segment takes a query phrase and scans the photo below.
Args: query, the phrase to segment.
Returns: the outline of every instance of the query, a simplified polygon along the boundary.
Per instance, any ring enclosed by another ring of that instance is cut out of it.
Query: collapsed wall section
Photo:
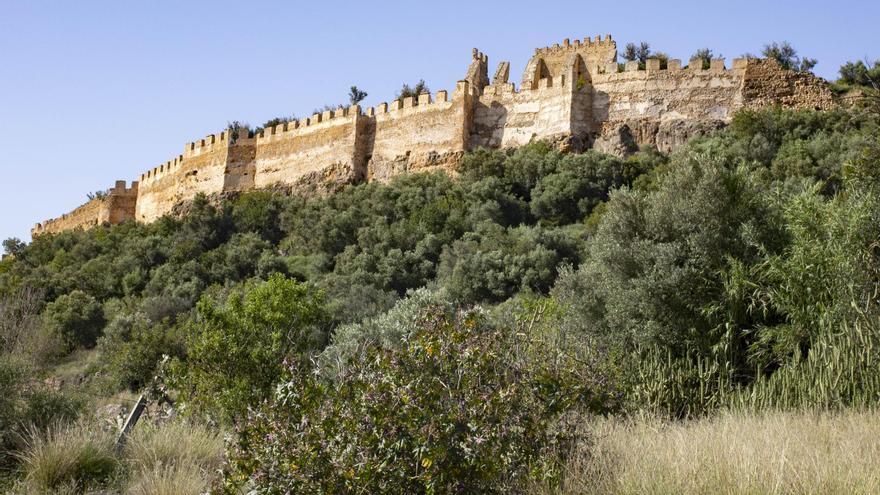
[[[799,72],[782,68],[775,59],[749,59],[745,66],[743,86],[742,90],[745,107],[758,108],[766,106],[780,105],[788,108],[821,110],[831,108],[834,104],[833,95],[825,81],[808,72]]]
[[[254,186],[258,188],[294,186],[305,183],[331,188],[363,179],[365,166],[364,119],[357,105],[347,108],[315,114],[311,118],[285,123],[265,130],[257,135],[254,162]]]
[[[65,214],[60,217],[37,224],[32,230],[32,236],[57,233],[69,230],[86,229],[107,223],[112,224],[117,224],[135,219],[135,209],[139,186],[137,182],[133,182],[130,188],[126,187],[126,181],[117,181],[114,187],[108,191],[106,195],[94,198],[69,213]]]
[[[473,102],[476,97],[468,81],[459,81],[450,100],[446,91],[438,91],[432,101],[431,94],[424,93],[415,98],[409,97],[396,100],[389,104],[383,103],[367,110],[366,116],[372,120],[366,137],[368,158],[366,179],[383,181],[405,172],[440,170],[455,171],[460,157],[467,149],[472,119]]]
[[[610,62],[593,74],[593,115],[596,123],[602,125],[594,146],[601,151],[620,154],[634,149],[624,149],[646,144],[654,145],[666,153],[683,144],[694,135],[714,129],[730,120],[734,112],[743,106],[741,90],[746,61],[742,59],[735,60],[731,69],[727,69],[723,59],[712,60],[706,69],[701,59],[694,60],[684,69],[679,60],[668,60],[666,68],[661,68],[661,60],[650,59],[642,69],[637,62],[627,62],[624,71],[620,73],[618,64]]]

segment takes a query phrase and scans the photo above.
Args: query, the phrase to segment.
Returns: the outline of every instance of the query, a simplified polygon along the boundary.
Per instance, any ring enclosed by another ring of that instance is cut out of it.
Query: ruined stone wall
[[[714,129],[730,120],[734,112],[743,106],[741,89],[746,60],[735,60],[732,68],[726,69],[724,59],[712,60],[709,69],[704,69],[701,59],[693,61],[684,69],[679,60],[669,60],[667,68],[661,69],[660,60],[648,60],[645,68],[640,70],[638,62],[627,62],[623,72],[619,72],[617,63],[610,63],[592,75],[593,93],[593,119],[603,127],[594,145],[598,150],[620,154],[620,140],[632,139],[630,146],[646,144],[656,145],[661,151],[667,152],[681,145],[694,135]]]
[[[424,93],[416,100],[411,97],[396,100],[389,104],[384,103],[367,110],[366,115],[373,123],[367,128],[366,151],[369,158],[367,166],[367,180],[386,180],[395,175],[411,171],[454,170],[460,157],[468,146],[469,131],[471,126],[474,94],[468,81],[460,81],[450,100],[446,91],[438,91],[432,101],[431,95]]]
[[[245,136],[245,131],[239,131],[234,143],[230,145],[227,152],[226,169],[224,175],[223,192],[241,192],[250,190],[255,187],[255,166],[256,144],[255,136],[249,134]]]
[[[135,220],[137,199],[139,192],[139,183],[135,180],[130,187],[126,188],[126,181],[116,181],[114,188],[110,190],[105,198],[104,207],[99,216],[99,223],[118,224],[127,221]]]
[[[821,79],[810,73],[792,71],[783,69],[774,59],[749,59],[746,63],[742,93],[745,106],[752,108],[758,108],[766,106],[779,105],[790,108],[805,109],[829,109],[834,105],[833,96],[827,84]]]
[[[110,189],[105,196],[91,200],[70,212],[59,217],[35,225],[32,231],[32,236],[43,234],[49,234],[78,229],[86,229],[106,223],[116,224],[135,219],[135,208],[138,191],[138,182],[133,182],[131,187],[127,189],[125,181],[117,181],[114,188]]]
[[[260,188],[280,186],[289,187],[302,182],[339,184],[354,182],[363,178],[365,165],[365,146],[363,139],[365,122],[358,105],[347,108],[316,114],[310,118],[286,123],[264,131],[256,137],[255,169],[254,186]]]

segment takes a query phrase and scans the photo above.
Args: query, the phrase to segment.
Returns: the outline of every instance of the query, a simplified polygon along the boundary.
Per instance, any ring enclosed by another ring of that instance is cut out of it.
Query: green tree
[[[724,299],[723,273],[728,270],[732,260],[749,266],[759,262],[761,252],[778,250],[782,240],[778,217],[753,175],[740,168],[731,170],[717,163],[716,159],[703,156],[696,161],[679,163],[659,179],[656,189],[649,191],[620,190],[612,193],[595,235],[588,246],[587,259],[576,272],[565,272],[553,292],[569,314],[569,323],[603,341],[606,347],[630,349],[640,346],[657,345],[674,353],[705,352],[718,342],[729,319],[706,309]],[[734,324],[749,325],[748,317],[741,316]]]
[[[640,68],[644,69],[647,60],[653,56],[649,43],[643,41],[637,45],[634,43],[628,43],[625,47],[623,53],[620,55],[627,61],[638,61]]]
[[[500,302],[521,290],[540,292],[547,292],[556,278],[558,265],[578,262],[577,242],[560,230],[550,230],[535,226],[523,226],[505,229],[495,224],[484,224],[455,241],[448,250],[444,250],[438,275],[439,282],[448,289],[455,300],[462,302]]]
[[[296,116],[290,115],[291,116],[279,117],[275,117],[267,121],[260,126],[253,131],[257,133],[265,129],[275,128],[276,126],[297,120]]]
[[[24,250],[27,245],[17,238],[8,238],[3,241],[2,244],[4,251],[7,255],[16,256],[20,256]]]
[[[711,64],[711,60],[714,58],[721,58],[721,55],[715,56],[713,52],[710,48],[703,48],[698,50],[693,54],[691,55],[690,59],[693,60],[697,59],[702,61],[702,68],[705,70],[709,68]]]
[[[609,191],[624,184],[624,164],[622,160],[590,151],[584,154],[563,156],[555,170],[541,178],[532,191],[531,212],[537,218],[559,226],[575,222],[590,214],[593,208],[601,202],[607,200]]]
[[[880,60],[875,61],[871,67],[862,60],[854,62],[848,62],[841,66],[839,70],[840,77],[839,81],[850,85],[867,87],[875,89],[880,89]]]
[[[235,143],[239,138],[244,139],[248,138],[252,131],[251,127],[248,123],[239,121],[235,120],[237,121],[228,122],[227,127],[229,134],[230,138],[230,142]]]
[[[802,58],[798,56],[797,51],[789,42],[784,41],[780,43],[775,42],[765,45],[762,51],[762,55],[767,58],[775,59],[783,68],[803,72],[810,72],[817,63],[817,60],[805,57]]]
[[[141,313],[119,315],[109,323],[98,344],[103,360],[103,365],[115,387],[137,391],[148,385],[156,374],[157,368],[165,355],[173,358],[183,356],[185,352],[183,339],[177,327],[170,321],[155,323],[149,320]]]
[[[102,306],[94,297],[79,290],[75,290],[63,296],[48,304],[43,314],[44,324],[49,329],[50,333],[58,337],[68,351],[78,348],[92,348],[101,334],[105,322]]]
[[[351,105],[357,105],[367,97],[368,93],[359,89],[358,87],[353,85],[350,89],[349,94],[349,101]]]
[[[418,96],[423,93],[431,92],[423,79],[420,79],[415,85],[411,86],[408,84],[404,83],[397,94],[396,99],[401,100],[407,97],[414,97],[414,104],[418,104]]]
[[[323,295],[310,286],[276,275],[267,281],[252,285],[243,290],[235,290],[223,300],[203,296],[197,306],[197,316],[187,327],[187,358],[175,366],[174,381],[184,395],[184,399],[198,410],[221,419],[234,422],[243,418],[247,408],[256,404],[268,396],[281,376],[286,360],[298,361],[302,356],[321,348],[326,338],[322,325],[326,317],[323,308]]]

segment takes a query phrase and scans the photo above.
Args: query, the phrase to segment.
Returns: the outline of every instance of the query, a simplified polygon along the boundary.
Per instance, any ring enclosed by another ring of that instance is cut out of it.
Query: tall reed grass
[[[568,464],[560,493],[623,494],[663,493],[668,494],[859,494],[880,493],[880,413],[873,411],[851,411],[835,412],[725,412],[715,416],[691,421],[671,421],[645,417],[629,420],[601,419],[589,426],[591,442]]]
[[[806,356],[796,355],[769,376],[755,371],[756,379],[743,384],[734,367],[723,355],[675,358],[664,352],[648,352],[639,360],[631,401],[637,408],[670,417],[690,418],[725,409],[758,411],[762,410],[816,408],[835,409],[850,407],[858,409],[880,403],[880,322],[875,318],[864,317],[850,323],[844,323],[835,328],[823,328],[812,342]]]

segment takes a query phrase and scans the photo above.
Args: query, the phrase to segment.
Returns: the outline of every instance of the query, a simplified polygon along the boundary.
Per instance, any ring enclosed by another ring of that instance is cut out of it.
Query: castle
[[[464,80],[458,82],[451,95],[446,91],[403,98],[362,110],[357,104],[253,132],[228,130],[186,144],[182,154],[142,174],[130,187],[118,180],[114,188],[65,215],[36,225],[32,235],[127,221],[152,222],[202,193],[210,195],[240,192],[258,188],[311,189],[332,190],[346,184],[387,179],[402,173],[443,169],[453,172],[462,153],[479,147],[496,148],[516,147],[537,139],[547,140],[564,149],[580,150],[590,148],[623,155],[646,143],[668,152],[693,136],[725,125],[737,110],[771,105],[823,109],[834,105],[826,82],[810,74],[782,69],[774,60],[735,59],[729,68],[723,60],[693,60],[684,68],[679,60],[648,59],[643,65],[636,61],[617,64],[617,43],[610,37],[569,41],[536,50],[526,66],[519,89],[509,81],[509,62],[500,62],[490,82],[487,57],[475,49]]]

